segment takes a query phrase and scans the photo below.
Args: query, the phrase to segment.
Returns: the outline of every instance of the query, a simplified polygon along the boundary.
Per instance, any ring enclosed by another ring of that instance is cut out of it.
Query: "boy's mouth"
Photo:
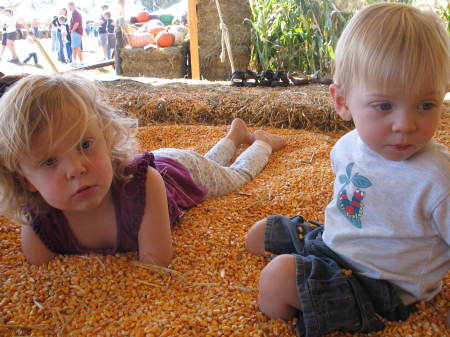
[[[406,144],[395,144],[391,146],[394,150],[399,151],[404,151],[409,149],[413,146],[412,145]]]

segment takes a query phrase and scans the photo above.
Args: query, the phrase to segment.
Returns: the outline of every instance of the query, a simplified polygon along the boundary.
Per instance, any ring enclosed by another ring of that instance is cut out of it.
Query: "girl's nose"
[[[69,155],[67,159],[67,175],[68,179],[72,179],[77,178],[86,174],[87,170],[85,162],[85,158],[82,154],[78,153],[70,155]]]
[[[395,132],[406,133],[410,133],[416,131],[417,127],[417,122],[415,117],[414,112],[409,111],[407,110],[403,110],[405,111],[400,111],[394,116],[394,120],[392,128],[394,133]]]

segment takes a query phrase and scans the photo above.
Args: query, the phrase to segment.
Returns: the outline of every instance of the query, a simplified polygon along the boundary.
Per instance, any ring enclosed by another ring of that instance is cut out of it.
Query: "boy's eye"
[[[420,105],[420,107],[421,110],[430,110],[434,108],[435,106],[435,104],[430,102],[426,102]]]
[[[51,166],[56,163],[56,159],[54,158],[49,158],[45,160],[40,163],[40,166],[44,166],[48,167]]]
[[[382,111],[388,111],[392,109],[392,105],[389,103],[382,103],[378,105],[378,109]]]

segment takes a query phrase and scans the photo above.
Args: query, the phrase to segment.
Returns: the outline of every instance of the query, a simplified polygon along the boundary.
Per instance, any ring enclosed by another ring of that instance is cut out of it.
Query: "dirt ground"
[[[25,39],[15,40],[16,51],[21,62],[27,57],[31,49],[36,50],[38,57],[38,62],[43,68],[36,68],[32,59],[26,64],[18,65],[8,62],[12,55],[8,49],[5,50],[0,63],[0,71],[6,75],[33,74],[48,74],[53,73],[53,69],[41,53]],[[83,58],[85,65],[97,63],[101,61],[103,57],[103,53],[98,45],[98,39],[91,35],[88,37],[83,37]],[[57,53],[51,51],[51,38],[41,38],[39,41],[49,57],[58,71],[65,71],[74,69],[72,66],[58,62]],[[113,67],[105,67],[99,75],[104,74],[115,74]],[[95,72],[92,73],[94,76]]]

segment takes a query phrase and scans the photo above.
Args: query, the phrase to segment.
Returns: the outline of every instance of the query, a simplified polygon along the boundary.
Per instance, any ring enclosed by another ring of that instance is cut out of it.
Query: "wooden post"
[[[125,27],[125,0],[118,0],[119,11],[119,15],[116,21],[115,29],[115,33],[116,41],[114,53],[114,63],[116,75],[122,75],[123,72],[122,67],[122,60],[120,56],[120,50],[124,47],[123,36],[123,31]]]
[[[38,48],[41,53],[44,57],[52,69],[54,73],[58,73],[58,70],[55,65],[50,58],[42,46],[40,42],[35,36],[33,32],[30,31],[32,30],[28,30],[28,32],[31,36],[32,39]]]
[[[196,8],[197,0],[188,0],[188,23],[190,38],[190,45],[191,65],[191,69],[192,79],[200,80],[200,65],[199,61],[198,40],[198,31],[197,27],[198,21]]]
[[[120,20],[121,19],[117,20],[115,31],[116,41],[114,53],[115,69],[116,75],[122,75],[123,72],[122,67],[122,61],[120,53],[121,48],[123,48],[123,39],[122,26],[119,24],[122,24],[124,19]]]

